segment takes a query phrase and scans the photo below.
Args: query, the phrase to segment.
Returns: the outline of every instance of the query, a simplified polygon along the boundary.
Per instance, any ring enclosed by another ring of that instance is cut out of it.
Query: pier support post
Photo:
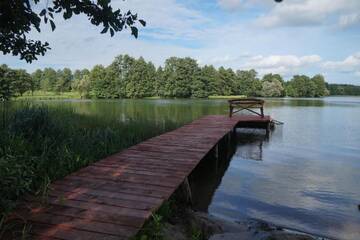
[[[180,196],[181,200],[182,201],[191,206],[193,205],[193,202],[191,189],[190,184],[187,176],[180,186],[178,190],[179,190],[178,192]]]
[[[215,155],[214,153],[215,157],[215,172],[217,175],[218,170],[219,162],[220,155],[219,142],[218,142],[215,147]]]

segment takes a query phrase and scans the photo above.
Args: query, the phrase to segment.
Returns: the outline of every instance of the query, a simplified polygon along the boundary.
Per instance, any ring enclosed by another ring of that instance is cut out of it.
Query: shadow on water
[[[236,154],[242,154],[246,158],[258,161],[262,161],[262,151],[263,143],[268,141],[270,136],[265,130],[253,129],[247,129],[243,128],[230,133],[218,142],[218,150],[216,145],[199,164],[194,170],[189,177],[189,181],[191,188],[193,207],[195,210],[207,212],[210,205],[216,189],[220,186],[222,179],[226,172],[235,153]],[[246,151],[238,151],[240,145],[251,143],[252,148],[247,146]]]
[[[236,136],[237,150],[234,155],[244,159],[248,159],[252,160],[261,161],[263,160],[263,145],[267,143],[269,141],[270,135],[267,134],[265,130],[255,129],[239,129],[237,132]]]

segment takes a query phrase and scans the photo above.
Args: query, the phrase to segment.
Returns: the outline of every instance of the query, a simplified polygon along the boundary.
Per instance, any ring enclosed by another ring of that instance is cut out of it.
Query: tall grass
[[[79,114],[68,108],[52,108],[41,106],[33,106],[29,105],[15,111],[9,107],[3,106],[1,111],[0,138],[0,219],[10,212],[25,193],[36,193],[42,191],[52,181],[63,177],[76,170],[113,153],[176,127],[173,123],[159,124],[149,121],[110,122],[103,117]]]
[[[70,99],[80,99],[81,97],[80,93],[72,91],[73,92],[61,92],[63,93],[57,92],[39,91],[35,91],[33,92],[27,92],[25,93],[21,96],[16,97],[15,100],[43,100]]]

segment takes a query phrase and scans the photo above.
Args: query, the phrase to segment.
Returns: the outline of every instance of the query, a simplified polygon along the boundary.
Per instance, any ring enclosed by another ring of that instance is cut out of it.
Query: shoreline
[[[195,211],[188,207],[185,211],[187,212],[187,216],[184,221],[190,223],[190,227],[193,228],[198,229],[201,233],[202,238],[197,239],[220,240],[331,240],[328,238],[300,231],[279,226],[269,222],[256,219],[245,218],[234,221],[230,221],[204,212]],[[187,237],[171,238],[173,236],[181,236],[181,228],[185,228],[187,227],[180,224],[170,226],[171,221],[166,223],[164,232],[168,234],[164,235],[164,240],[169,239],[179,240],[188,239]]]

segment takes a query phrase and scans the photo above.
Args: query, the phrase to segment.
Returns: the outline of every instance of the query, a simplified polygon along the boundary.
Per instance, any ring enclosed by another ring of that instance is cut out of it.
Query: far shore
[[[28,92],[26,93],[21,96],[14,97],[13,100],[50,100],[73,99],[81,99],[96,100],[100,100],[100,99],[84,97],[81,93],[75,91],[67,92],[60,92],[62,93],[57,92],[35,91],[34,93]],[[245,98],[248,96],[242,95],[212,95],[214,96],[209,96],[206,98],[187,98],[190,99],[214,99],[212,100],[221,99],[238,99]],[[159,96],[149,96],[151,97],[137,98],[140,99],[156,100],[161,99],[180,99],[178,98],[166,98]],[[330,95],[328,96],[324,96],[327,97],[357,97],[354,95]],[[270,97],[273,98],[291,98],[296,99],[297,97],[281,96],[283,97]],[[298,97],[300,98],[312,98],[314,97]],[[316,99],[320,99],[324,97],[322,97],[315,97]],[[123,99],[135,99],[133,98],[120,98]],[[260,97],[258,98],[264,98],[262,97],[258,96]]]

